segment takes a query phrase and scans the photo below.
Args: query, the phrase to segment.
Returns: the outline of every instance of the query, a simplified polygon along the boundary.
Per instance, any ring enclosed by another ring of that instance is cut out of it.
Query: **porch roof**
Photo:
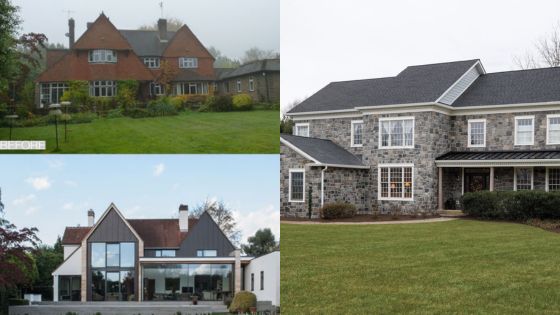
[[[440,167],[454,167],[477,166],[505,166],[560,166],[560,150],[516,150],[514,151],[467,151],[449,152],[436,158],[436,165]]]

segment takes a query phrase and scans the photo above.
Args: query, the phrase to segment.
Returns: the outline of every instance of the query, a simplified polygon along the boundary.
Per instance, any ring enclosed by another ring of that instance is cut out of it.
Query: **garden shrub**
[[[181,95],[179,96],[171,97],[169,101],[172,106],[174,106],[177,111],[179,111],[184,108],[184,104],[185,104],[188,97],[187,95]]]
[[[320,214],[323,219],[329,219],[350,218],[356,216],[356,207],[352,204],[344,202],[336,202],[324,204],[322,208],[320,208]]]
[[[138,92],[139,85],[138,81],[132,80],[122,80],[117,82],[117,92],[116,101],[121,108],[125,109],[137,106],[136,105],[136,101]]]
[[[560,192],[530,191],[512,191],[490,192],[484,192],[466,193],[463,197],[464,212],[468,215],[473,217],[489,219],[523,220],[532,219],[560,219]]]
[[[150,102],[147,107],[147,110],[151,116],[166,116],[177,115],[178,111],[176,107],[172,104],[170,97],[166,97],[164,96]]]
[[[238,94],[232,97],[232,104],[233,110],[242,111],[251,110],[253,106],[253,100],[251,96],[247,94]]]
[[[2,118],[6,115],[8,114],[8,106],[4,103],[0,103],[0,118]]]
[[[29,305],[29,300],[23,299],[17,299],[13,298],[8,300],[8,304],[11,306],[28,305]]]
[[[60,100],[63,101],[68,101],[72,103],[71,108],[77,108],[88,107],[91,103],[92,98],[89,95],[89,85],[88,81],[68,81],[68,89],[64,93]]]
[[[198,108],[203,105],[204,105],[207,100],[208,96],[204,95],[194,94],[196,95],[189,95],[187,99],[184,104],[185,107],[192,109]]]
[[[236,313],[239,311],[244,312],[242,313],[248,312],[251,307],[256,307],[256,301],[257,303],[256,295],[250,292],[246,291],[238,291],[235,295],[230,305],[229,310],[232,313]]]
[[[111,119],[112,118],[119,118],[124,116],[123,114],[124,110],[121,108],[117,108],[108,111],[106,117],[107,118]]]
[[[124,115],[133,118],[140,118],[151,117],[151,115],[148,111],[148,110],[141,108],[132,108],[122,112]]]
[[[224,112],[231,111],[232,109],[232,100],[230,96],[212,96],[207,98],[206,102],[204,104],[200,109],[200,111],[219,112]]]

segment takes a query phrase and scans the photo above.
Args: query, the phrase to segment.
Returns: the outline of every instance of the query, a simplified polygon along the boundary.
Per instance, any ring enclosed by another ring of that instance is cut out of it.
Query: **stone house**
[[[434,213],[439,210],[461,209],[460,198],[464,193],[483,190],[523,190],[530,189],[552,191],[560,190],[560,68],[551,68],[493,73],[487,73],[479,59],[408,67],[394,77],[331,83],[288,112],[295,124],[293,135],[281,135],[281,215],[286,216],[307,216],[311,200],[312,216],[318,216],[318,209],[327,202],[345,201],[356,205],[359,213],[388,212],[397,207],[404,213]]]
[[[242,93],[251,95],[254,101],[261,102],[279,102],[280,98],[280,59],[266,59],[251,62],[234,69],[219,69],[218,75],[220,82],[217,86],[217,89],[220,94],[231,95]]]

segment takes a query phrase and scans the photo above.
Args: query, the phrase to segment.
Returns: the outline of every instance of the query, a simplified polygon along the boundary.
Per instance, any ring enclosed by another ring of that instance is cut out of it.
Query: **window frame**
[[[380,149],[414,149],[415,143],[415,116],[398,116],[396,117],[380,117],[378,123],[378,138],[379,136],[378,147]],[[389,121],[396,121],[401,120],[404,122],[406,120],[412,120],[412,145],[405,145],[405,134],[403,128],[403,145],[399,146],[395,146],[391,145],[391,134],[389,134],[389,139],[387,147],[382,145],[383,141],[382,142],[383,135],[382,122]]]
[[[291,168],[293,169],[289,169],[289,174],[288,193],[289,193],[288,197],[288,201],[292,203],[304,203],[305,201],[305,169],[303,168]],[[303,173],[302,184],[303,189],[302,198],[301,200],[296,200],[292,199],[292,173]]]
[[[518,191],[518,189],[517,174],[519,169],[530,169],[531,178],[531,182],[530,184],[531,186],[529,190],[534,190],[534,167],[515,167],[514,170],[514,191]],[[525,190],[524,188],[523,190]]]
[[[117,53],[115,50],[107,49],[92,49],[88,51],[88,63],[97,64],[109,64],[116,63],[118,62],[118,58]],[[103,52],[104,59],[100,59],[101,52]],[[114,57],[110,61],[108,57],[110,55]],[[98,60],[95,60],[96,55]],[[110,54],[107,53],[110,52]]]
[[[159,57],[144,57],[143,60],[144,65],[150,69],[159,69],[161,65],[161,62]]]
[[[552,191],[549,189],[550,181],[550,169],[560,169],[560,167],[546,167],[545,184],[545,191],[547,192]],[[554,191],[560,191],[560,187],[558,190],[551,190]]]
[[[184,69],[197,69],[198,67],[198,58],[196,57],[189,57],[185,56],[179,58],[179,68]]]
[[[352,120],[351,123],[351,147],[363,147],[364,134],[364,130],[363,126],[364,124],[363,120]],[[354,138],[355,134],[355,130],[354,127],[356,124],[360,124],[362,125],[361,142],[360,144],[355,144]]]
[[[218,257],[218,250],[216,249],[197,249],[197,257]],[[204,253],[211,251],[215,252],[215,255],[207,255]]]
[[[251,290],[253,293],[254,289],[254,273],[251,273]]]
[[[547,121],[546,138],[546,145],[556,145],[560,144],[560,140],[557,142],[551,142],[550,139],[550,119],[553,118],[560,118],[560,114],[548,114],[546,117]]]
[[[264,289],[264,271],[260,271],[260,290],[263,291]]]
[[[237,85],[237,91],[238,93],[242,92],[242,84],[241,80],[237,80],[236,87]]]
[[[468,135],[467,142],[467,147],[472,148],[482,148],[486,147],[487,128],[487,124],[486,119],[469,119],[467,122]],[[474,144],[476,145],[471,144],[471,124],[474,123],[480,123],[480,122],[484,123],[484,129],[483,144]]]
[[[378,200],[395,201],[414,201],[414,191],[415,181],[414,164],[410,163],[388,163],[384,164],[378,164],[378,171],[377,175],[378,187]],[[389,186],[389,192],[387,197],[382,197],[381,186],[381,168],[388,168],[388,179],[390,184],[391,180],[390,173],[390,168],[401,168],[401,178],[403,187],[401,197],[391,197],[390,188]],[[411,197],[409,198],[404,197],[405,190],[404,189],[404,173],[405,175],[404,168],[411,168]]]
[[[534,145],[535,135],[535,118],[534,114],[529,116],[515,116],[514,119],[514,145],[517,146],[521,146]],[[531,119],[532,123],[531,138],[531,142],[526,144],[522,144],[518,143],[518,133],[517,135],[518,129],[518,121],[523,119]]]
[[[294,135],[296,136],[309,137],[310,135],[310,125],[307,121],[307,123],[296,123],[294,126]],[[300,127],[307,127],[307,135],[303,135],[299,134],[298,129]]]
[[[254,92],[255,91],[254,84],[254,78],[252,77],[250,77],[248,81],[248,85],[249,89],[250,92]]]
[[[116,81],[108,80],[98,80],[94,81],[90,81],[89,87],[90,89],[90,97],[116,97],[117,95],[117,83]],[[100,94],[104,94],[102,92],[104,90],[106,95],[99,95],[95,95],[95,88],[99,89]],[[110,96],[108,92],[110,88],[112,95],[111,94]],[[107,83],[111,82],[111,84]]]

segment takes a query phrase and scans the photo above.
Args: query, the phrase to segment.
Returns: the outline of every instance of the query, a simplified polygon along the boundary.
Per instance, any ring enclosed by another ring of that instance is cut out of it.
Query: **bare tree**
[[[303,100],[297,99],[295,99],[282,108],[281,113],[280,129],[280,133],[285,134],[292,134],[293,122],[291,119],[286,113],[296,106],[300,104]]]
[[[553,29],[551,33],[534,44],[534,52],[528,52],[523,56],[519,57],[519,56],[514,57],[514,62],[517,67],[521,69],[530,69],[548,67],[555,67],[560,66],[560,22]]]
[[[254,61],[259,60],[275,58],[279,58],[279,54],[272,50],[263,50],[257,47],[252,47],[246,51],[244,56],[241,58],[241,62],[244,64]]]
[[[230,58],[222,54],[222,52],[216,48],[212,46],[211,46],[207,48],[207,49],[211,55],[215,58],[214,67],[217,68],[236,68],[240,66],[240,61],[235,59]]]
[[[235,244],[239,244],[241,235],[231,209],[229,209],[223,201],[215,201],[207,199],[202,203],[196,206],[191,212],[190,216],[194,218],[199,218],[204,212],[208,212],[228,238]]]
[[[181,20],[177,18],[168,18],[167,21],[167,30],[170,31],[176,31],[180,29],[185,23]],[[154,24],[144,25],[141,26],[137,29],[142,30],[151,30],[153,31],[158,30],[158,26],[157,22],[152,23]]]

